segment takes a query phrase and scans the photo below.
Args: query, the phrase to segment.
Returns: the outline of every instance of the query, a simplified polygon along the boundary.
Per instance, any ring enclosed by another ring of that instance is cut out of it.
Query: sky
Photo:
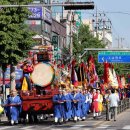
[[[122,46],[125,47],[129,47],[130,49],[130,0],[92,0],[95,4],[95,5],[97,8],[98,12],[103,12],[103,11],[105,12],[107,17],[111,20],[112,24],[112,29],[113,43],[113,47],[118,47],[118,42],[117,40],[119,36],[120,41],[119,39],[120,47]],[[88,17],[92,17],[92,13],[91,15],[88,13],[96,12],[91,10],[92,11],[86,11],[86,13],[83,13],[85,19],[86,16],[86,18]],[[121,44],[121,38],[123,39]],[[86,1],[85,0],[82,0],[82,1]],[[89,1],[90,0],[86,0],[87,1]]]

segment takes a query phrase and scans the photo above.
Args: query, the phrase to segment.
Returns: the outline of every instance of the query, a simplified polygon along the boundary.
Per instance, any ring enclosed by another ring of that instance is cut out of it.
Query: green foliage
[[[25,7],[10,7],[6,8],[1,8],[0,11],[0,53],[0,63],[3,64],[3,63],[10,64],[17,64],[22,58],[27,56],[27,50],[31,49],[31,48],[34,44],[35,43],[32,38],[34,36],[34,32],[29,31],[27,25],[24,24],[25,20],[27,19],[29,14],[30,14],[29,10]],[[32,0],[0,0],[0,5],[4,4],[8,5],[15,4],[28,4],[32,2]]]
[[[119,75],[123,75],[127,77],[128,73],[129,75],[130,65],[127,63],[128,64],[116,63],[114,64],[114,68],[117,74]]]
[[[94,37],[90,31],[88,26],[86,25],[82,25],[79,29],[79,30],[78,34],[75,34],[73,38],[73,53],[78,61],[80,60],[82,60],[78,57],[83,54],[85,48],[104,48],[105,46],[105,44],[101,43],[103,42],[99,40],[98,37]],[[95,61],[96,69],[99,76],[102,76],[103,74],[104,68],[103,64],[99,63],[98,62],[98,51],[90,51],[86,53],[82,59],[85,60],[83,61],[87,61],[88,57],[90,54],[94,57]],[[130,65],[128,64],[114,63],[114,68],[115,70],[118,75],[126,75],[128,74],[128,70],[130,67]]]
[[[103,42],[99,40],[98,37],[94,37],[90,31],[89,28],[89,26],[85,25],[81,25],[79,29],[78,34],[75,34],[73,37],[73,53],[78,61],[81,60],[81,59],[78,57],[84,53],[84,49],[87,48],[103,48],[106,46],[102,43]],[[87,61],[88,57],[90,54],[94,57],[97,70],[98,74],[101,75],[103,74],[103,65],[98,63],[97,62],[97,58],[98,52],[96,51],[90,51],[86,53],[86,56],[85,54],[83,58],[82,56],[82,60],[86,61]]]

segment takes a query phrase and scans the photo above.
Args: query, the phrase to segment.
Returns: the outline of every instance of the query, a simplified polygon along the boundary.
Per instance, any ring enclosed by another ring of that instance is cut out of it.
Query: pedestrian
[[[64,122],[66,122],[71,119],[72,115],[72,106],[73,96],[70,94],[68,89],[67,89],[63,91],[63,94],[64,98],[63,96],[64,100],[64,107],[65,111],[64,118]]]
[[[110,103],[110,107],[109,116],[109,121],[111,118],[111,116],[113,112],[114,121],[116,121],[117,111],[118,104],[119,100],[119,95],[116,94],[114,88],[113,90],[112,88],[111,93],[109,96],[108,100]]]
[[[109,88],[106,92],[105,97],[106,110],[106,120],[109,121],[109,116],[110,106],[109,97],[111,93],[111,90]]]
[[[3,102],[3,96],[4,95],[0,94],[0,121],[1,123],[2,112],[3,114],[4,110],[2,106]]]
[[[56,96],[55,94],[53,98],[54,110],[54,119],[55,125],[60,124],[63,122],[63,118],[65,113],[64,103],[64,99],[63,92],[60,88],[58,91],[58,93]]]
[[[81,93],[81,115],[80,116],[83,122],[86,118],[87,114],[86,105],[86,101],[85,103],[86,99],[86,95],[85,90],[82,90]]]
[[[80,94],[78,89],[74,88],[73,92],[72,96],[73,95],[72,109],[72,117],[74,118],[74,122],[77,122],[78,119],[80,119],[81,111],[81,94]]]
[[[103,101],[103,96],[100,91],[101,90],[97,90],[98,96],[98,107],[99,111],[98,116],[101,116],[101,114],[103,110],[103,103],[102,105]]]
[[[127,98],[130,98],[130,90],[128,88],[127,93]]]
[[[96,89],[93,89],[92,100],[92,105],[93,117],[94,119],[98,117],[98,111],[99,113],[98,104],[98,94],[96,93]]]
[[[9,112],[6,112],[10,115],[9,119],[10,117],[11,123],[10,121],[11,125],[14,125],[14,123],[18,124],[20,113],[21,103],[22,103],[20,98],[17,94],[17,91],[15,90],[11,90],[10,95],[7,99],[4,105],[4,106],[9,108],[9,110],[8,108]]]
[[[92,96],[90,92],[88,91],[90,90],[85,89],[85,96],[86,98],[85,103],[86,109],[85,107],[86,111],[86,117],[87,115],[90,111],[90,107],[92,102]]]

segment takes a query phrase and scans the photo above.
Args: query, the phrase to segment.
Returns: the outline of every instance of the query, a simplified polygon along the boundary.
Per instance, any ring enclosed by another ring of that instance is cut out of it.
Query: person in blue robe
[[[56,96],[55,94],[53,98],[54,110],[54,118],[55,124],[57,124],[63,122],[63,118],[65,117],[64,113],[65,115],[64,104],[64,97],[63,99],[64,95],[63,97],[63,91],[61,90],[59,90],[59,92]]]
[[[10,112],[7,112],[11,114],[10,115],[11,125],[14,125],[15,122],[17,125],[19,118],[21,108],[21,104],[22,102],[20,98],[17,94],[17,91],[13,90],[15,91],[11,91],[9,98],[7,99],[5,103],[5,107],[9,107],[8,111]]]
[[[63,99],[64,97],[64,104],[65,114],[64,118],[65,122],[69,120],[72,116],[72,106],[73,96],[66,90],[63,91],[63,97],[64,95]]]
[[[73,93],[73,97],[72,108],[72,113],[75,123],[80,116],[81,114],[81,106],[80,102],[81,100],[81,96],[77,89],[74,89]]]
[[[92,101],[92,96],[90,92],[86,89],[85,92],[86,99],[85,102],[86,108],[85,106],[86,110],[86,117],[88,112],[89,113]]]
[[[85,93],[83,90],[80,95],[81,99],[81,103],[80,101],[81,105],[81,113],[80,118],[84,121],[86,117],[86,106],[85,102],[86,98]]]
[[[11,122],[10,111],[10,106],[6,105],[8,106],[5,105],[9,103],[8,102],[10,95],[7,95],[7,99],[6,99],[4,104],[3,104],[6,116],[9,122],[10,120]]]

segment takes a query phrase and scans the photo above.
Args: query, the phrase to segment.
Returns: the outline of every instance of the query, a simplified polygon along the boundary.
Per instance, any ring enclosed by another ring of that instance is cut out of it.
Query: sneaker
[[[64,123],[62,122],[58,122],[59,125],[62,125]]]
[[[11,121],[11,125],[14,125],[14,121],[12,119]]]
[[[74,120],[74,123],[78,122],[76,121],[78,120]]]
[[[92,118],[95,119],[97,117],[95,116]]]
[[[14,124],[18,124],[18,120],[14,122],[16,123]]]
[[[55,122],[54,125],[58,125],[58,122]]]

